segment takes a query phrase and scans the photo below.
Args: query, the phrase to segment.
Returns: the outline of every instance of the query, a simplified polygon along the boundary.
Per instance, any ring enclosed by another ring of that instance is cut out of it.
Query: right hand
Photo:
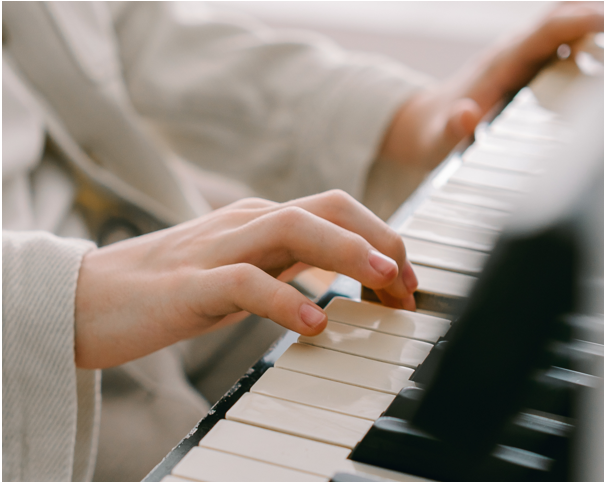
[[[535,25],[492,46],[445,81],[418,92],[401,106],[390,125],[380,148],[379,156],[383,161],[408,165],[430,170],[443,160],[459,141],[473,134],[476,126],[488,111],[505,96],[522,88],[549,62],[555,59],[558,47],[562,44],[574,45],[590,33],[603,32],[604,21],[603,2],[565,2],[559,4],[545,17]]]
[[[402,238],[363,206],[342,191],[331,191],[282,204],[256,199],[245,199],[197,219],[160,231],[117,243],[87,253],[83,260],[78,280],[76,296],[76,365],[86,368],[101,368],[114,366],[145,355],[183,339],[190,338],[217,327],[232,314],[245,311],[269,318],[289,329],[305,335],[316,335],[326,327],[327,317],[321,309],[292,287],[279,280],[281,275],[296,264],[303,263],[347,275],[374,289],[386,305],[415,310],[413,292],[417,286],[417,280],[407,259]]]

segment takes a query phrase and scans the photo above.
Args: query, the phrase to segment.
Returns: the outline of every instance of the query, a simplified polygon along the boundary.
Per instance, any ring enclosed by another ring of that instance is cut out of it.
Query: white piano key
[[[348,448],[333,445],[238,422],[226,420],[221,420],[214,426],[200,442],[200,446],[234,454],[329,478],[333,476],[336,470],[346,459],[350,452]]]
[[[479,274],[483,268],[488,257],[487,253],[426,241],[406,237],[402,237],[405,245],[408,259],[410,262],[446,270],[469,274]]]
[[[326,481],[323,477],[247,458],[202,447],[193,447],[172,471],[173,475],[199,481],[222,482],[254,482],[258,481],[275,482],[298,481],[303,482]]]
[[[501,172],[466,166],[462,166],[450,177],[450,182],[457,183],[469,186],[479,186],[524,193],[528,191],[531,184],[535,177],[520,174]]]
[[[498,237],[498,233],[494,231],[478,228],[459,226],[441,222],[422,219],[415,217],[411,217],[396,231],[401,235],[433,242],[485,252],[490,252],[494,245]]]
[[[539,105],[538,103],[522,102],[518,101],[509,104],[494,120],[507,121],[518,121],[524,123],[529,123],[548,124],[552,123],[563,124],[563,122],[558,114]]]
[[[505,132],[514,137],[520,137],[526,139],[530,138],[547,139],[553,140],[562,138],[568,130],[568,124],[556,113],[541,106],[540,104],[532,102],[520,102],[519,100],[508,105],[492,122],[490,126],[490,131],[497,132]]]
[[[312,337],[300,335],[298,342],[305,343],[325,348],[384,362],[416,368],[426,357],[433,346],[428,343],[403,337],[399,337],[335,322],[329,321],[325,330],[319,335]]]
[[[376,420],[387,408],[395,397],[388,394],[300,373],[278,368],[269,368],[250,390],[252,392],[324,409],[365,419]]]
[[[300,404],[253,393],[245,393],[231,408],[226,414],[226,419],[232,420],[327,443],[352,449],[367,432],[373,423],[373,421],[324,410]]]
[[[483,187],[469,187],[457,184],[452,184],[448,182],[430,194],[430,198],[434,200],[442,200],[501,210],[507,212],[512,212],[518,199],[521,197],[521,194],[509,191],[500,191],[495,189]]]
[[[505,153],[516,155],[548,158],[553,153],[559,145],[559,143],[552,141],[529,140],[506,138],[494,133],[486,132],[474,143],[482,149],[488,148],[495,150],[499,150]]]
[[[275,368],[282,368],[340,382],[395,395],[404,387],[415,385],[410,379],[414,369],[386,363],[299,343],[295,343],[288,348],[275,363]]]
[[[432,343],[436,343],[450,328],[449,320],[434,317],[404,310],[388,308],[378,304],[367,302],[354,301],[346,298],[336,297],[325,308],[329,320],[369,329],[388,334],[420,340]]]
[[[216,424],[200,442],[201,446],[238,455],[329,478],[338,472],[357,473],[362,473],[387,480],[404,481],[419,481],[421,478],[369,465],[353,462],[346,457],[351,453],[349,449],[274,431],[233,421],[221,420]]]
[[[523,123],[562,123],[559,116],[554,112],[546,109],[535,103],[524,103],[517,102],[513,103],[510,103],[495,120],[508,121],[519,121]]]
[[[453,315],[446,313],[434,310],[430,310],[425,308],[417,308],[415,313],[419,313],[427,315],[445,319],[449,320],[453,318]]]
[[[191,480],[179,477],[172,475],[167,475],[160,480],[162,482],[192,482],[195,480]]]
[[[530,109],[548,112],[552,112],[542,105],[539,100],[534,90],[527,86],[521,89],[513,98],[505,109],[510,109],[511,107],[515,107],[521,109]]]
[[[349,460],[345,460],[344,465],[337,471],[360,475],[366,475],[373,478],[378,481],[416,482],[424,481],[422,482],[433,481],[432,480],[408,474],[398,472],[388,469]]]
[[[558,140],[566,135],[568,131],[565,124],[555,121],[547,121],[540,123],[533,121],[535,120],[516,119],[513,117],[499,117],[491,123],[489,130],[490,132],[515,138],[549,140],[549,141]]]
[[[465,165],[478,166],[503,170],[519,172],[526,174],[539,175],[547,171],[548,161],[537,157],[511,153],[498,149],[493,149],[487,146],[479,145],[474,145],[466,150],[462,156],[463,161]]]
[[[469,294],[478,278],[471,276],[413,264],[413,267],[419,283],[417,291],[423,293],[445,296],[455,298],[466,298]]]
[[[435,220],[455,225],[461,225],[481,228],[496,231],[500,231],[510,216],[507,212],[461,204],[450,202],[451,203],[434,200],[426,200],[416,209],[413,215],[420,218]]]

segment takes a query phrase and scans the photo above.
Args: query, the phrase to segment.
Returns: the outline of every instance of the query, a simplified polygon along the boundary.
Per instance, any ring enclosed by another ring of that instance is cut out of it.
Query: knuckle
[[[242,289],[248,285],[254,277],[255,269],[253,265],[246,263],[239,263],[230,266],[230,270],[228,276],[230,282],[230,286],[235,290]]]
[[[292,228],[297,226],[303,223],[309,216],[308,212],[300,207],[291,206],[289,207],[285,207],[280,209],[273,214],[275,222],[280,225],[283,229],[288,228]]]
[[[344,191],[340,189],[334,189],[325,193],[326,198],[328,203],[339,208],[349,207],[356,203],[354,198]]]
[[[338,224],[343,220],[348,219],[348,215],[358,203],[354,198],[344,191],[340,189],[334,189],[320,194],[323,203],[319,215],[324,218]]]

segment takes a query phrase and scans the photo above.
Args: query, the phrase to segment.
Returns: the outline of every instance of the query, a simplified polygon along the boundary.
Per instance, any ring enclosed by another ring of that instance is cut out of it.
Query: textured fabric
[[[124,7],[116,6],[115,20],[119,51],[122,56],[126,86],[136,109],[145,116],[158,134],[180,155],[199,166],[243,181],[263,197],[282,201],[339,187],[360,199],[363,195],[367,175],[385,131],[397,109],[412,93],[429,79],[383,57],[347,53],[323,37],[310,33],[271,30],[250,18],[225,9],[211,8],[199,2],[135,2]]]
[[[141,481],[209,410],[209,404],[188,382],[176,347],[174,346],[113,369],[104,370],[103,399],[98,459],[94,477],[95,481]]]
[[[34,481],[58,480],[62,481],[90,479],[94,468],[96,422],[99,414],[99,378],[96,371],[76,371],[74,363],[74,297],[80,262],[83,255],[94,247],[93,243],[71,239],[61,239],[46,233],[39,232],[17,233],[6,231],[3,235],[2,351],[3,401],[2,412],[3,434],[3,480]],[[77,435],[80,449],[74,454]]]
[[[170,223],[182,222],[208,211],[208,206],[198,197],[191,196],[194,192],[184,189],[171,169],[163,151],[145,130],[124,89],[114,42],[113,31],[106,5],[84,2],[10,2],[3,5],[3,23],[10,41],[2,50],[9,53],[16,68],[60,120],[76,143],[85,149],[86,153],[99,164],[133,188],[160,203],[172,213]],[[104,63],[93,70],[90,62],[83,61],[87,55]]]

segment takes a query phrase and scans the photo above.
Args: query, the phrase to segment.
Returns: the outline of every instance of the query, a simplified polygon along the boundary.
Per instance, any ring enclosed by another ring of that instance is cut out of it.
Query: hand
[[[256,199],[245,199],[202,217],[174,227],[114,244],[86,254],[81,265],[76,292],[76,365],[86,368],[102,368],[117,365],[142,356],[183,339],[190,338],[216,327],[229,319],[228,315],[244,310],[271,319],[287,328],[305,335],[316,335],[326,327],[327,317],[321,309],[292,287],[276,278],[300,262],[345,274],[376,290],[383,303],[400,308],[415,310],[413,294],[418,282],[407,259],[402,239],[371,212],[341,191],[331,191],[282,204]]]
[[[446,81],[420,92],[405,103],[394,118],[382,144],[379,154],[384,163],[404,163],[430,169],[443,160],[459,141],[473,133],[476,126],[485,114],[506,95],[516,91],[527,84],[544,65],[555,58],[557,49],[562,44],[573,44],[589,33],[603,31],[603,2],[575,3],[562,3],[537,25],[528,31],[498,44]]]

